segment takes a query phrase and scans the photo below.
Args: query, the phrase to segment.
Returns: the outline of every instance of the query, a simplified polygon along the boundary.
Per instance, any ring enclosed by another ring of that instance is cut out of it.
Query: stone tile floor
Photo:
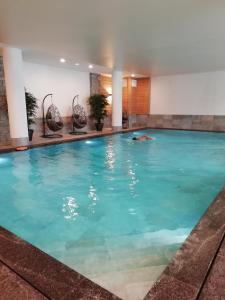
[[[27,146],[30,148],[49,145],[54,144],[56,144],[68,142],[72,142],[78,140],[87,139],[96,137],[105,136],[118,133],[122,133],[137,130],[146,129],[146,127],[135,127],[131,129],[128,129],[114,130],[110,128],[106,128],[101,132],[94,131],[90,131],[86,134],[78,135],[63,134],[62,138],[44,138],[40,136],[35,135],[32,141],[30,142],[22,140],[11,140],[3,142],[0,142],[0,152],[7,152],[14,151],[17,146]]]

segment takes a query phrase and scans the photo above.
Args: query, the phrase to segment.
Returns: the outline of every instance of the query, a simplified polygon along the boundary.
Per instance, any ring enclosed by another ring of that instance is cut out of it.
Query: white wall
[[[225,115],[225,71],[219,71],[217,72],[179,75],[155,77],[151,78],[151,114],[181,114],[188,115],[186,114],[195,115]]]
[[[34,95],[38,100],[39,107],[38,116],[41,116],[41,106],[42,100],[46,94],[51,93],[53,94],[53,102],[58,108],[60,112],[61,116],[71,116],[71,105],[73,97],[77,94],[79,94],[79,103],[83,105],[87,108],[87,100],[90,95],[90,87],[89,72],[78,72],[70,69],[53,67],[45,65],[34,64],[32,63],[24,62],[25,84],[26,89]],[[46,108],[51,104],[50,97],[49,100],[46,100]]]

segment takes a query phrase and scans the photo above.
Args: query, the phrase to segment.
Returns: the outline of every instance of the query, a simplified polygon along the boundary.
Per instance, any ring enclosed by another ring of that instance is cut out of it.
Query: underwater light
[[[0,157],[0,165],[5,165],[8,161],[9,163],[9,159],[8,158],[4,158]]]

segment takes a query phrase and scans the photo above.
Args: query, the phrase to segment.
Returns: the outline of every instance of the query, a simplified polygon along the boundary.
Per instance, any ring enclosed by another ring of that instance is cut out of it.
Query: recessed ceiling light
[[[93,67],[93,65],[90,64],[89,67],[91,70]]]
[[[131,77],[135,77],[135,74],[131,74]]]
[[[61,58],[60,61],[61,63],[65,63],[67,61],[63,58]]]
[[[75,66],[79,66],[81,64],[79,63],[75,63]]]

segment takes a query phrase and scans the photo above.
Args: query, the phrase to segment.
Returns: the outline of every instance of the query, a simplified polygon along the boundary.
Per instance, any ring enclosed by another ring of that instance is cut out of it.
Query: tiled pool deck
[[[92,131],[91,131],[86,134],[76,135],[64,134],[63,133],[62,138],[44,138],[39,136],[35,136],[31,142],[29,142],[21,140],[4,142],[0,143],[0,153],[15,151],[15,148],[19,146],[27,146],[30,148],[40,147],[44,146],[57,144],[76,141],[80,140],[93,138],[105,136],[119,133],[123,133],[132,131],[136,130],[147,129],[147,127],[135,127],[131,129],[129,129],[113,130],[109,128],[104,129],[102,132]]]
[[[172,261],[162,274],[159,279],[153,286],[144,300],[225,300],[225,187],[218,195],[182,246],[178,251]],[[0,299],[7,300],[45,299],[68,300],[81,299],[85,300],[94,299],[104,300],[111,299],[120,299],[108,291],[107,291],[75,271],[66,266],[0,226]],[[47,140],[39,138],[28,146],[35,147],[71,141],[79,139],[108,135],[116,132],[109,131],[105,131],[99,134],[94,132],[84,136],[75,137],[65,136],[61,139]],[[2,152],[9,151],[13,151],[16,146],[8,145],[7,148],[2,148]]]

